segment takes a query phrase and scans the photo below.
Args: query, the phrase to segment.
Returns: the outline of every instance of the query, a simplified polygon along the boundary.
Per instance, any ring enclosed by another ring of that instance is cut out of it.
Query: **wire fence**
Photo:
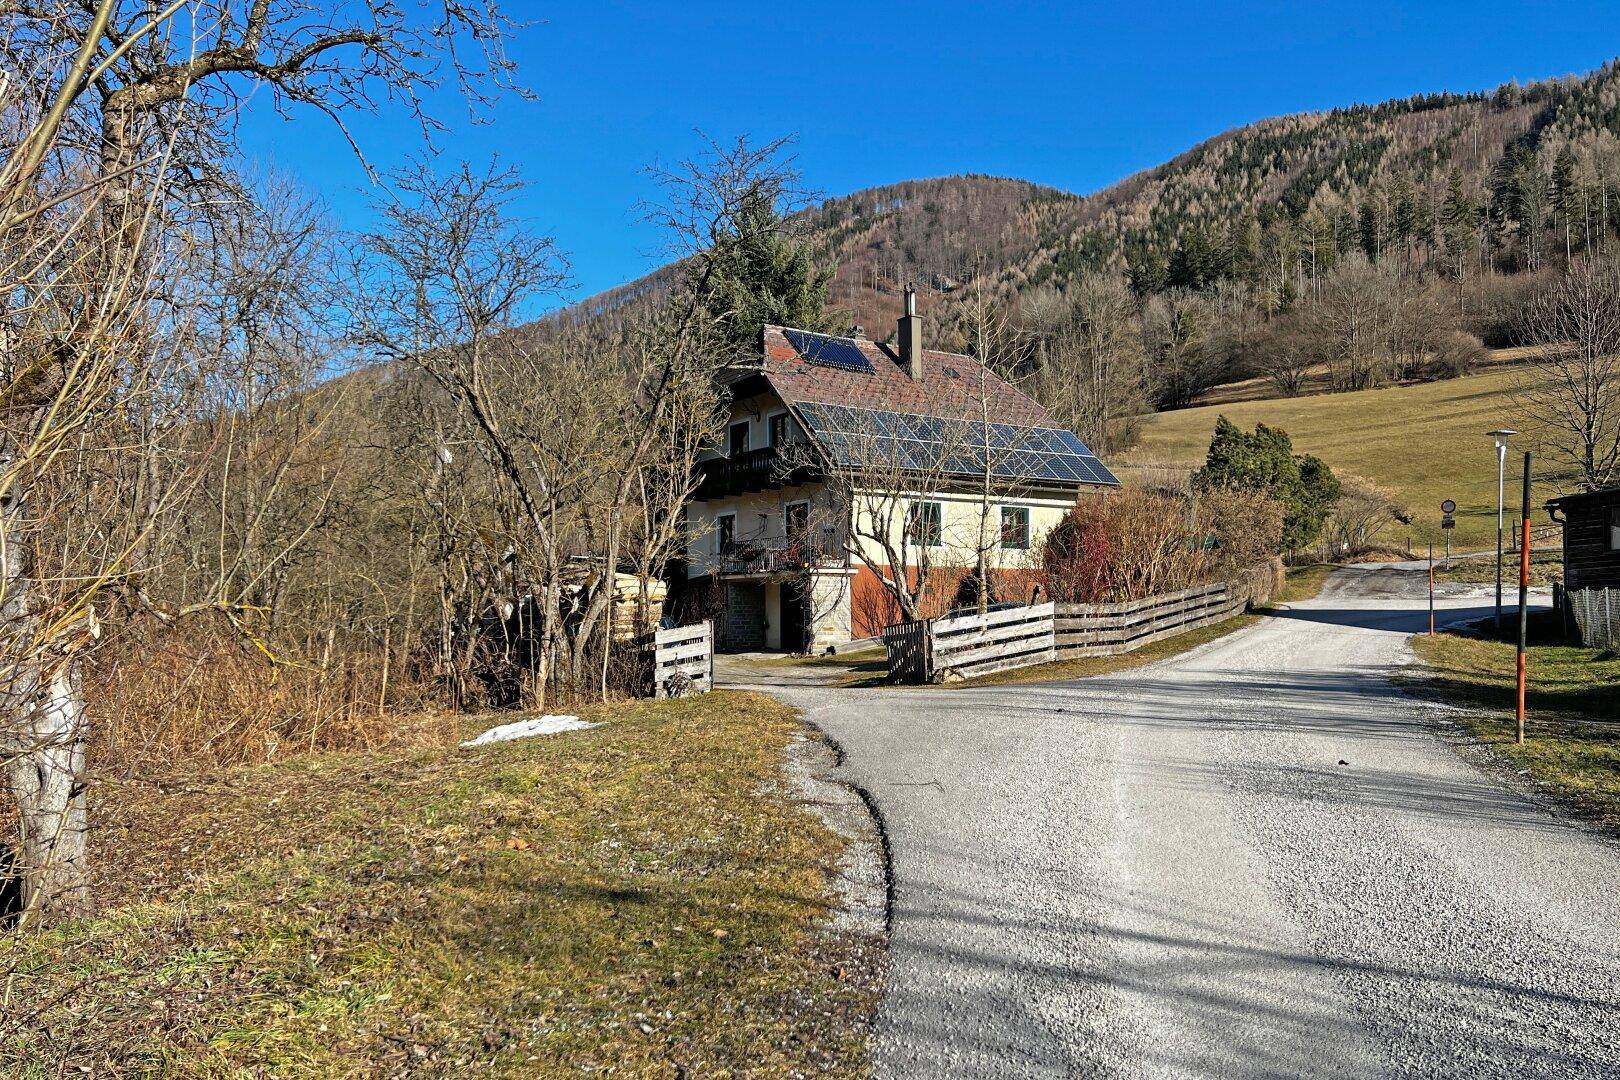
[[[1588,647],[1614,649],[1620,641],[1620,594],[1620,589],[1602,588],[1592,588],[1564,592],[1565,608],[1578,630],[1581,642]]]

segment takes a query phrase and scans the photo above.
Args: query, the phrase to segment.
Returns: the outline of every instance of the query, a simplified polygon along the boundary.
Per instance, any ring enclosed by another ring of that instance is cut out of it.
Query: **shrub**
[[[1368,481],[1355,477],[1346,477],[1342,484],[1342,493],[1327,524],[1327,536],[1335,554],[1355,554],[1373,549],[1388,530],[1410,518],[1403,505],[1388,491]]]
[[[1472,371],[1485,357],[1485,350],[1478,337],[1465,331],[1452,330],[1439,334],[1435,342],[1429,365],[1429,376],[1433,378],[1450,378],[1465,375]]]
[[[1128,488],[1118,493],[1084,499],[1048,536],[1041,555],[1047,593],[1056,601],[1092,603],[1130,600],[1184,588],[1209,580],[1218,559],[1203,543],[1204,535],[1185,497]]]
[[[1241,572],[1271,559],[1282,550],[1285,524],[1285,509],[1279,501],[1264,494],[1226,489],[1215,489],[1203,494],[1200,503],[1200,517],[1215,540],[1217,556],[1222,570],[1231,573]]]
[[[1204,492],[1223,490],[1261,494],[1277,501],[1284,510],[1283,550],[1301,550],[1320,538],[1324,522],[1340,494],[1340,483],[1326,464],[1314,456],[1294,454],[1290,437],[1284,431],[1258,423],[1253,433],[1245,432],[1222,415],[1217,422],[1204,467],[1194,476],[1195,487]]]

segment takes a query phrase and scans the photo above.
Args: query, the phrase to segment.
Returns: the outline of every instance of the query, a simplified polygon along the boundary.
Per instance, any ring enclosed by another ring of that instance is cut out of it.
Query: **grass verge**
[[[1545,613],[1532,619],[1527,700],[1527,743],[1516,745],[1513,706],[1516,661],[1514,644],[1456,632],[1414,636],[1413,648],[1428,670],[1407,683],[1418,694],[1462,708],[1457,715],[1470,734],[1517,769],[1525,771],[1555,797],[1579,813],[1612,828],[1620,828],[1620,659],[1608,653],[1557,643],[1557,616]]]
[[[51,933],[0,941],[0,1073],[25,1077],[67,1074],[180,1076],[560,1075],[705,1076],[865,1075],[876,976],[873,944],[823,934],[833,869],[845,843],[784,786],[782,753],[800,729],[791,711],[760,695],[719,692],[690,700],[622,705],[585,718],[608,721],[594,730],[465,750],[333,755],[215,776],[161,789],[110,782],[98,788],[101,913]]]

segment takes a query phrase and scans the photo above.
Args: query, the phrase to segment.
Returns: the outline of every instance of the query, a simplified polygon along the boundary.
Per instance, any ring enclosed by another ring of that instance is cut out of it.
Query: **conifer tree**
[[[1575,156],[1569,147],[1565,146],[1556,157],[1551,177],[1551,194],[1552,208],[1562,231],[1566,257],[1566,262],[1573,257],[1573,245],[1574,221],[1580,214],[1581,185],[1578,176]]]
[[[827,297],[832,268],[816,268],[807,242],[794,238],[767,193],[750,194],[734,218],[734,228],[715,243],[707,258],[708,286],[705,305],[728,343],[740,353],[757,349],[762,326],[772,324],[816,331],[828,328]]]
[[[1451,268],[1459,280],[1464,276],[1466,264],[1475,247],[1478,209],[1473,199],[1464,186],[1460,174],[1453,170],[1448,181],[1446,194],[1441,207],[1441,227]]]

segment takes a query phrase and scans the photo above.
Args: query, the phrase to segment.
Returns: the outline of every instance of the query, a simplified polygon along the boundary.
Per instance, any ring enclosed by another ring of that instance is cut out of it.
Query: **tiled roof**
[[[854,371],[807,362],[788,340],[782,327],[768,326],[764,329],[765,378],[788,405],[813,402],[959,419],[980,418],[987,403],[991,420],[1018,426],[1061,427],[1042,405],[967,355],[924,350],[922,380],[912,380],[894,347],[864,339],[853,339],[872,365],[873,372]]]

